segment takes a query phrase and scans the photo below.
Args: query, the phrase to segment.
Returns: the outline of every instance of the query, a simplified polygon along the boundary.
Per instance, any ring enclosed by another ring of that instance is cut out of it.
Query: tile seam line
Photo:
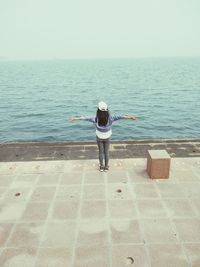
[[[147,259],[147,264],[150,266],[148,267],[152,267],[151,262],[150,254],[149,253],[146,243],[144,232],[144,230],[141,224],[141,219],[140,214],[137,203],[137,200],[134,188],[134,183],[131,182],[130,174],[127,170],[126,173],[128,180],[128,185],[130,188],[130,194],[131,192],[133,203],[135,199],[135,203],[136,201],[135,205],[137,217],[137,220],[140,232],[141,233],[142,243],[144,247],[146,253]]]
[[[56,186],[56,191],[55,189],[54,195],[48,210],[48,215],[45,221],[42,235],[40,239],[39,245],[37,247],[37,252],[35,256],[35,262],[34,267],[38,267],[36,265],[37,261],[40,251],[43,247],[42,245],[41,247],[41,245],[44,240],[45,235],[47,230],[48,223],[50,220],[53,210],[53,204],[55,203],[56,197],[56,196],[60,182],[59,182],[61,179],[61,174],[58,175],[60,176]],[[39,182],[39,177],[38,180]]]
[[[178,242],[147,242],[146,244],[147,246],[152,245],[166,245],[164,244],[171,245],[180,245],[180,243]],[[144,245],[144,243],[143,242],[137,243],[133,242],[127,243],[129,242],[120,242],[122,243],[117,243],[113,244],[113,247],[115,247],[123,245]],[[182,242],[183,245],[188,245],[195,244],[200,245],[200,242],[196,242],[198,241],[194,242]],[[45,245],[45,249],[47,248],[51,249],[58,248],[65,248],[66,250],[66,247],[58,246],[53,247],[51,246],[46,246]],[[22,249],[27,247],[25,245],[24,247],[22,246],[17,248],[13,246],[10,246],[5,248],[13,249]],[[43,246],[34,247],[36,246],[32,246],[29,248],[42,249],[44,248]],[[90,248],[91,247],[89,244],[85,246],[84,247],[86,247]],[[3,250],[4,248],[0,248],[1,249]],[[84,246],[81,246],[78,247],[83,247]]]
[[[108,173],[104,173],[103,176],[104,174],[104,186],[105,190],[106,206],[106,214],[107,228],[108,242],[109,246],[108,251],[109,249],[109,261],[110,267],[114,266],[113,265],[112,259],[113,247],[112,242],[111,229],[110,224],[111,218],[109,209],[109,205],[108,202],[109,204],[108,191]]]
[[[79,207],[78,207],[76,223],[75,234],[73,247],[72,254],[71,263],[71,267],[74,267],[75,265],[76,253],[76,249],[78,240],[79,228],[81,217],[81,211],[83,203],[83,192],[84,188],[85,174],[85,169],[83,164],[83,170],[81,186],[81,190],[79,200]]]

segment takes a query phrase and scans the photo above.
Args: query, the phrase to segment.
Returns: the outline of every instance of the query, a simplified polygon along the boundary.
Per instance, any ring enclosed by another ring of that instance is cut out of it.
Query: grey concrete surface
[[[99,173],[97,160],[79,160],[0,162],[0,267],[121,267],[125,266],[150,267],[200,267],[200,158],[195,156],[190,158],[172,158],[170,178],[161,180],[152,180],[148,178],[146,171],[146,158],[112,159],[110,163],[110,169],[108,173]]]
[[[0,143],[0,162],[19,161],[32,161],[55,160],[69,160],[92,159],[98,159],[98,150],[96,142],[56,142],[58,143],[32,142],[27,143]],[[193,140],[188,139],[186,140],[157,140],[115,141],[111,141],[110,150],[110,154],[111,158],[115,159],[132,158],[142,158],[147,157],[147,150],[155,150],[159,149],[163,150],[167,150],[171,157],[200,157],[200,140],[195,139]]]

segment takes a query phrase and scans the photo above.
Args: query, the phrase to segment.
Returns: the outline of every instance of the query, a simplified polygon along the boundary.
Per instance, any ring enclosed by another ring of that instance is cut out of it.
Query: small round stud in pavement
[[[126,265],[130,265],[134,263],[134,259],[131,257],[127,257],[126,261]]]

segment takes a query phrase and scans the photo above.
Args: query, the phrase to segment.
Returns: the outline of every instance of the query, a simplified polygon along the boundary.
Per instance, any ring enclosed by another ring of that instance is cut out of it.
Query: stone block
[[[166,150],[148,150],[147,165],[147,172],[150,178],[153,179],[165,178],[169,178],[169,174],[171,158],[170,157]]]

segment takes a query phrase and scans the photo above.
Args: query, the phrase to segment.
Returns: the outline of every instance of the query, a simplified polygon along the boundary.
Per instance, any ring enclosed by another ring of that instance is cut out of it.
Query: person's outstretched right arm
[[[67,120],[70,122],[74,122],[83,120],[84,121],[88,121],[94,123],[95,122],[95,118],[91,117],[86,117],[80,116],[82,117],[78,116],[77,117],[73,117]]]
[[[74,122],[77,121],[82,120],[82,117],[73,117],[67,120],[70,122]]]

